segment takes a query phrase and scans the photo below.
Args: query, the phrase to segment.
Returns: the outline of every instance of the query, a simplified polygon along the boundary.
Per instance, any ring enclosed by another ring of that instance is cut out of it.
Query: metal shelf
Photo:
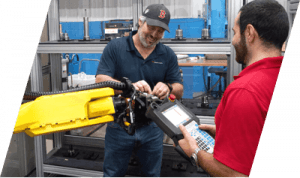
[[[37,50],[37,53],[102,53],[106,45],[107,44],[91,43],[87,44],[81,43],[72,43],[68,44],[64,43],[40,43]],[[216,43],[218,44],[210,43],[194,43],[188,44],[190,43],[180,44],[174,44],[166,43],[165,45],[170,47],[176,54],[231,54],[231,44],[229,43]]]
[[[78,177],[103,177],[103,172],[99,171],[86,170],[82,169],[72,168],[68,167],[58,166],[53,165],[43,164],[44,172],[56,174],[60,175],[64,175]]]
[[[222,44],[216,44],[210,43],[212,44],[164,44],[170,47],[176,54],[231,54],[231,45],[226,43]]]
[[[102,53],[106,45],[107,44],[58,44],[46,43],[42,43],[44,44],[39,44],[37,51],[37,53]]]
[[[82,155],[75,158],[71,158],[63,157],[61,153],[57,155],[47,159],[43,166],[43,171],[47,173],[51,173],[61,175],[87,177],[102,177],[103,175],[102,169],[103,165],[103,160],[87,160],[82,158]],[[164,144],[163,153],[163,162],[162,167],[169,171],[162,171],[162,177],[172,177],[176,176],[183,177],[192,177],[196,176],[200,177],[204,177],[208,176],[206,172],[198,170],[187,162],[185,159],[179,156],[178,151],[177,153],[172,145],[168,144]],[[135,165],[130,165],[129,163],[128,167],[127,176],[133,177],[134,176],[139,176],[137,169],[139,168]],[[96,152],[99,156],[104,154],[104,148],[100,149],[99,147],[90,148],[90,146],[80,146],[82,151],[85,148],[92,152]],[[172,165],[180,163],[188,164],[187,170],[179,172],[177,170],[173,170]],[[82,152],[78,154],[83,154]]]

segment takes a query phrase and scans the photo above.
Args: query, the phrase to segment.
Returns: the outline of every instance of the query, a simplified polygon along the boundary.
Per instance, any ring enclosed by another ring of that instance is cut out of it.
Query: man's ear
[[[138,28],[142,26],[143,22],[139,19],[138,24]]]
[[[249,24],[246,26],[245,33],[245,39],[248,41],[246,42],[253,43],[255,39],[258,39],[258,34],[256,30],[253,25]]]

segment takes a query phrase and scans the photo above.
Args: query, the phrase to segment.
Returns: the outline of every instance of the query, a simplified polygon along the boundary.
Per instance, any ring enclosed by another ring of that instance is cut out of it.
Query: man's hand
[[[154,86],[153,92],[152,94],[160,98],[160,99],[164,99],[169,93],[170,92],[169,88],[165,83],[159,82],[158,82],[155,87]]]
[[[196,141],[190,134],[183,125],[179,125],[179,127],[180,129],[183,134],[184,138],[178,141],[179,145],[189,158],[192,154],[198,146]]]
[[[208,132],[208,134],[209,134],[214,138],[215,138],[216,128],[217,127],[213,125],[209,125],[203,124],[198,126],[200,127],[199,128],[202,130],[204,130]]]
[[[133,84],[136,89],[137,90],[143,92],[145,92],[149,94],[152,94],[152,91],[150,87],[146,81],[142,80],[140,81],[139,81],[135,83],[133,83]]]

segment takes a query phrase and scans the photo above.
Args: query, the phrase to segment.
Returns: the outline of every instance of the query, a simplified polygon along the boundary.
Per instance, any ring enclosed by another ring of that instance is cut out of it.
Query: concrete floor
[[[17,152],[17,140],[16,135],[13,135],[11,139],[11,140],[7,154],[2,171],[1,176],[2,177],[20,177],[21,175],[20,176],[19,166],[19,162]]]

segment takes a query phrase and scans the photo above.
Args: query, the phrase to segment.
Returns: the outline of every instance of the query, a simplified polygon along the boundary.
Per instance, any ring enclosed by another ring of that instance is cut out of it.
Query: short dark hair
[[[241,35],[242,34],[243,36],[247,25],[250,24],[255,28],[259,36],[264,42],[267,47],[274,45],[276,48],[281,49],[283,44],[286,40],[288,36],[289,30],[289,23],[288,16],[285,10],[277,1],[273,0],[255,0],[243,6],[240,10],[241,13],[239,21]]]

